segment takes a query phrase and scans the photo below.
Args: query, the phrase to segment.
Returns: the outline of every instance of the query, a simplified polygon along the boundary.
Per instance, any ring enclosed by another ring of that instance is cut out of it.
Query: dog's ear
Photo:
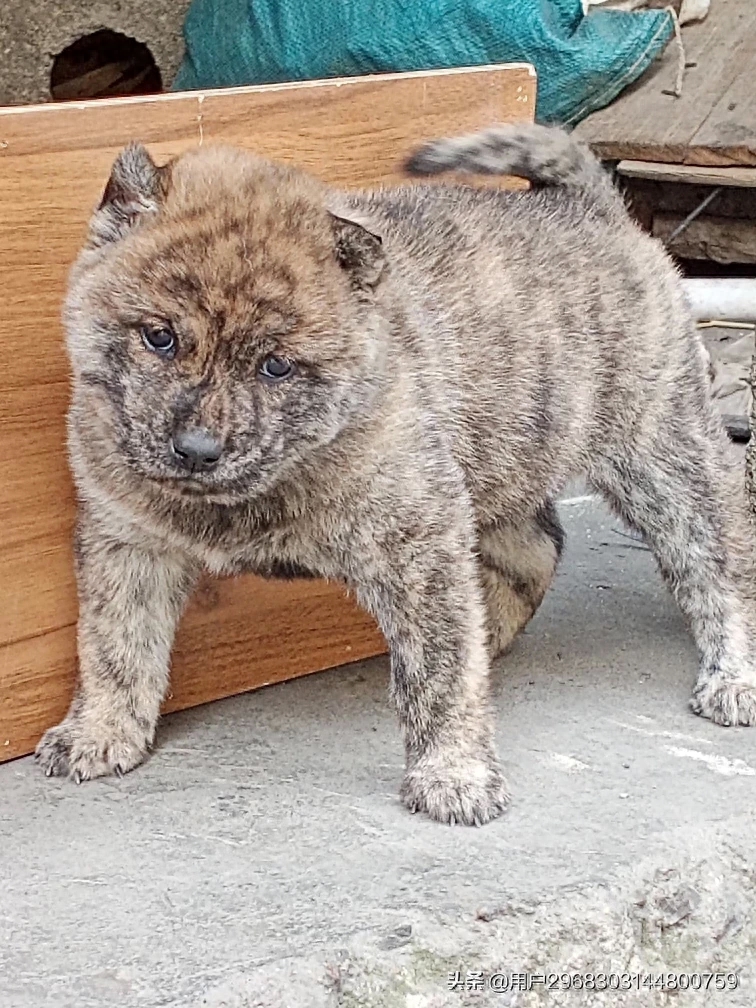
[[[132,143],[119,153],[115,161],[101,201],[90,222],[89,237],[91,245],[100,246],[121,240],[147,217],[157,213],[164,194],[164,169],[158,168],[146,148],[138,143]]]
[[[382,278],[386,265],[386,260],[382,240],[378,235],[369,230],[358,221],[341,215],[329,213],[334,240],[334,248],[336,259],[349,276],[354,286],[364,290],[373,290]]]

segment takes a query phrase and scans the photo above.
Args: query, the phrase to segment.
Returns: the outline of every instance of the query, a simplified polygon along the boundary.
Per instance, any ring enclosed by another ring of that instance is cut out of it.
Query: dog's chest
[[[255,505],[232,507],[209,505],[172,510],[166,515],[165,529],[170,539],[193,556],[209,571],[219,574],[256,573],[266,576],[305,576],[319,574],[333,575],[333,561],[320,529],[317,512],[312,510],[305,514],[298,513],[279,499],[272,499]]]

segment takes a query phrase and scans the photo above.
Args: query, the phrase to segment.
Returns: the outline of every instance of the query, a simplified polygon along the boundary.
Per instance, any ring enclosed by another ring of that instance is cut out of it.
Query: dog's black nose
[[[223,447],[219,439],[209,431],[203,428],[185,428],[174,433],[171,443],[174,459],[181,467],[193,472],[205,472],[214,468],[221,456]]]

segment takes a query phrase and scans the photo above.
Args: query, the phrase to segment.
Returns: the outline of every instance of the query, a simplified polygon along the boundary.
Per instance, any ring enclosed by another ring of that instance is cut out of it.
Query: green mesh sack
[[[584,17],[580,0],[339,0],[193,0],[185,22],[186,56],[173,87],[176,91],[390,72],[459,67],[508,62],[531,62],[538,72],[537,119],[574,124],[590,112],[605,105],[647,68],[674,32],[670,14],[662,10],[631,12],[597,9]]]

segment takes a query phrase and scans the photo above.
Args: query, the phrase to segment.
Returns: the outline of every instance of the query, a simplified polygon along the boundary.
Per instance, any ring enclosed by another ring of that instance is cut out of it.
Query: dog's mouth
[[[149,481],[162,495],[170,497],[174,501],[230,505],[235,505],[243,502],[254,495],[252,487],[238,482],[204,480],[188,474],[184,476],[149,476]]]
[[[268,491],[281,474],[277,468],[267,473],[259,459],[249,459],[233,458],[228,465],[219,466],[216,470],[200,472],[183,471],[165,464],[162,459],[156,459],[152,465],[142,466],[136,465],[129,467],[138,472],[143,481],[162,496],[178,502],[236,505],[250,501]]]
[[[190,474],[185,475],[150,475],[148,478],[151,483],[164,491],[180,497],[202,497],[217,491],[217,485]]]

